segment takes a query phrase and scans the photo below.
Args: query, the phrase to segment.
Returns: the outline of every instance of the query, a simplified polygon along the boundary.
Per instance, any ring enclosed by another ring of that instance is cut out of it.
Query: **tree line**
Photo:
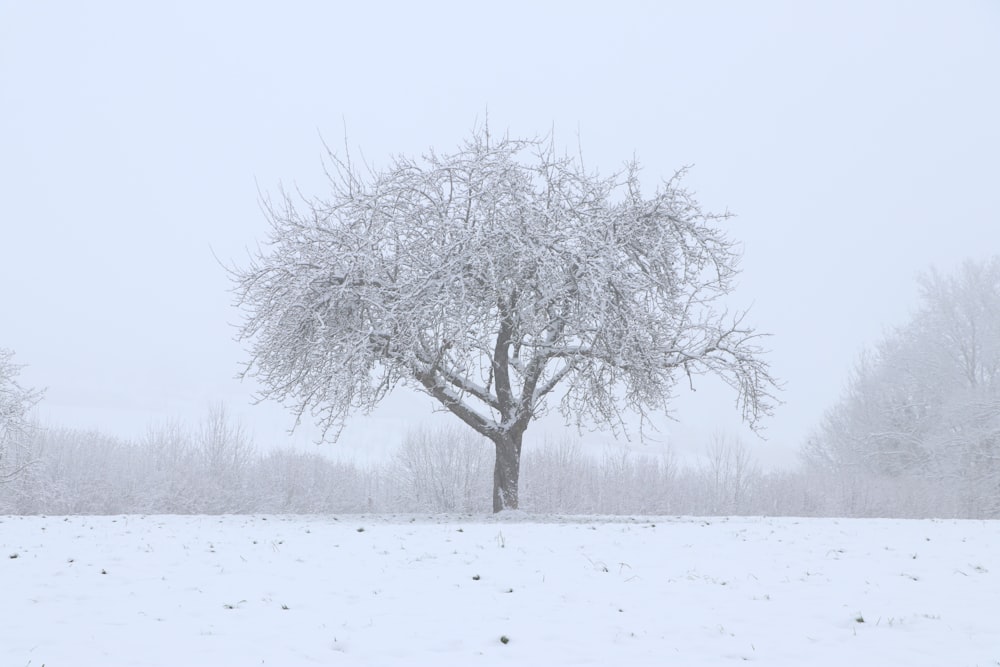
[[[0,514],[232,514],[489,513],[493,466],[488,440],[462,427],[411,431],[386,461],[372,466],[335,460],[318,451],[259,450],[245,430],[220,407],[213,408],[200,425],[189,429],[175,423],[152,428],[140,439],[125,440],[97,432],[38,427],[16,454],[24,472],[0,487]],[[806,464],[793,470],[764,470],[754,459],[752,444],[720,435],[713,437],[696,460],[683,462],[668,454],[652,455],[618,447],[588,452],[570,437],[538,444],[525,451],[521,508],[531,513],[570,514],[727,516],[736,515],[943,518],[1000,518],[992,506],[966,503],[964,492],[944,479],[935,482],[880,475],[839,475]]]

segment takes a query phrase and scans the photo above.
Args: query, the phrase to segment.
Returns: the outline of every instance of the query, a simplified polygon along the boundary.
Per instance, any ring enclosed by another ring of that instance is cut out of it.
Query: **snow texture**
[[[769,665],[996,665],[1000,659],[1000,631],[996,603],[1000,594],[1000,522],[798,519],[617,519],[532,517],[519,513],[497,519],[477,517],[177,517],[8,517],[0,519],[0,664],[133,666],[328,665],[730,665],[749,661]]]

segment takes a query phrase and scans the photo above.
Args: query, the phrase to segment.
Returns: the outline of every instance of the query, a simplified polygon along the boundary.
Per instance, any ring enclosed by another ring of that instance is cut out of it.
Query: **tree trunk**
[[[523,432],[508,432],[497,436],[494,440],[496,455],[494,474],[493,507],[494,513],[507,509],[518,509],[518,503],[519,467]]]

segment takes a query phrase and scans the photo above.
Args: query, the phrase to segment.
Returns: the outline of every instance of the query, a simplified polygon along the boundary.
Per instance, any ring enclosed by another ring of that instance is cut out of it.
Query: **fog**
[[[773,373],[784,382],[781,405],[760,439],[744,430],[729,392],[708,382],[680,391],[656,439],[635,448],[700,452],[715,433],[741,434],[764,463],[787,463],[841,392],[859,352],[906,319],[917,302],[916,275],[932,265],[949,272],[967,258],[982,259],[1000,250],[1000,91],[995,84],[1000,54],[1000,5],[985,1],[950,3],[643,3],[548,5],[515,2],[487,9],[454,2],[425,5],[298,3],[63,4],[7,3],[0,10],[0,228],[0,346],[16,351],[25,385],[47,388],[36,414],[42,423],[132,436],[168,419],[195,422],[219,400],[253,432],[258,445],[310,446],[317,433],[306,424],[291,436],[292,416],[276,404],[253,405],[254,384],[235,378],[247,353],[233,338],[237,319],[225,266],[243,263],[268,232],[258,199],[283,187],[311,196],[324,194],[323,144],[348,148],[377,168],[395,154],[451,149],[488,116],[491,127],[515,136],[553,135],[558,145],[581,150],[588,165],[610,172],[635,155],[651,180],[691,165],[686,181],[708,210],[735,212],[728,233],[744,245],[743,270],[731,307],[750,307],[752,324],[767,333]],[[426,397],[398,391],[373,415],[355,417],[331,451],[363,460],[381,457],[413,426],[451,421]],[[556,417],[530,428],[527,438],[559,437],[565,429]],[[611,435],[586,433],[580,438],[599,447]]]

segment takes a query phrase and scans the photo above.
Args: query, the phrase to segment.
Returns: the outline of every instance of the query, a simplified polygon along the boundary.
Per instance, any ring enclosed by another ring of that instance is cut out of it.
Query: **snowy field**
[[[0,666],[27,666],[428,665],[733,665],[748,661],[766,665],[950,665],[1000,665],[1000,522],[799,519],[658,519],[426,517],[147,516],[0,517]]]

